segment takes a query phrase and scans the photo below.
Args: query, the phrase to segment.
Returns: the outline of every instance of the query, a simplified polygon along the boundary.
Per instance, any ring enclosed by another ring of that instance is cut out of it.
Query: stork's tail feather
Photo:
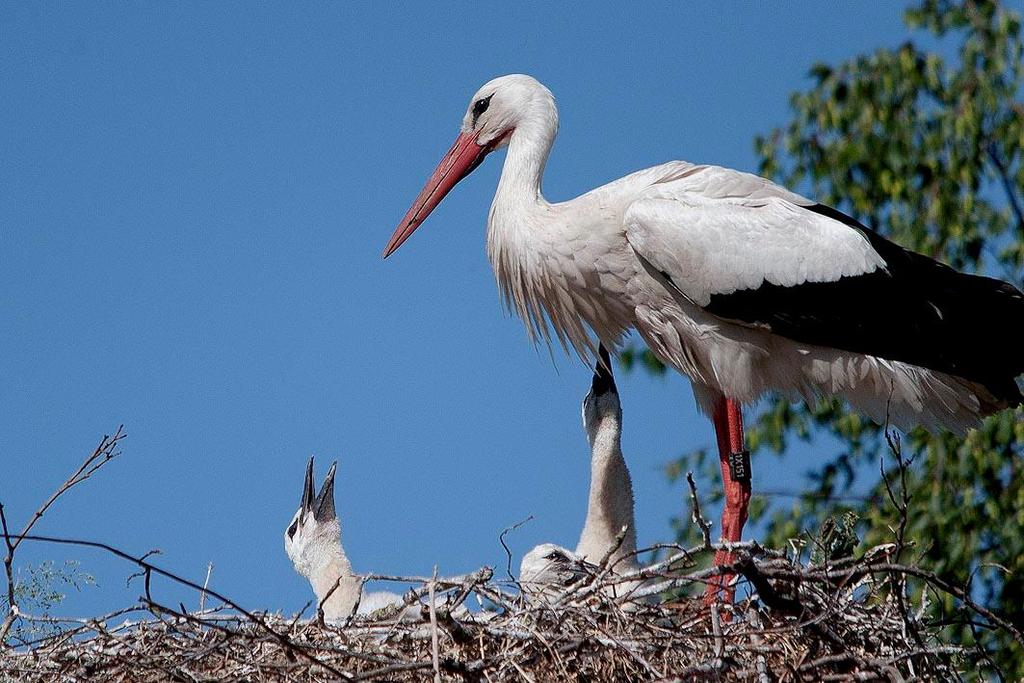
[[[988,277],[963,273],[926,256],[902,248],[850,217],[832,208],[819,204],[806,208],[844,223],[862,232],[885,262],[885,270],[860,278],[868,281],[872,299],[888,310],[878,316],[891,331],[878,355],[946,373],[983,386],[989,396],[978,396],[984,415],[1024,403],[1024,396],[1016,380],[1024,373],[1024,294],[1012,284]]]
[[[927,365],[981,385],[988,392],[978,392],[982,416],[1024,403],[1024,398],[1017,380],[1024,372],[1024,294],[1011,284],[991,278],[962,273],[919,255],[901,249],[916,266],[919,287],[925,298],[922,305],[932,307],[943,319],[944,337],[919,340],[923,345],[932,347],[931,356],[935,363]]]

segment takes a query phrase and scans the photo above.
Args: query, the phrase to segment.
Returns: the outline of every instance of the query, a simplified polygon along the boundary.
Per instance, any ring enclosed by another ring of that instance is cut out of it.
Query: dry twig
[[[7,587],[8,612],[0,628],[0,648],[4,644],[11,629],[19,614],[16,598],[13,564],[16,552],[22,541],[48,509],[64,494],[73,487],[87,480],[98,470],[119,454],[117,448],[120,442],[127,436],[120,425],[113,436],[105,435],[94,450],[82,463],[79,467],[35,512],[18,535],[12,535],[9,530],[3,504],[0,501],[0,528],[3,534],[6,550],[4,565]]]

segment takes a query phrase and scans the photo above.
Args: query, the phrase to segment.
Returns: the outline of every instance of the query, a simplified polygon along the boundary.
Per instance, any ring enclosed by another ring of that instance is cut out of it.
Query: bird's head
[[[472,97],[463,118],[460,133],[394,232],[383,253],[385,259],[402,245],[456,184],[479,166],[487,154],[508,144],[514,132],[521,130],[540,135],[553,135],[557,127],[557,112],[551,92],[534,78],[519,73],[493,79],[481,87]]]
[[[520,566],[520,583],[525,591],[532,594],[539,593],[554,595],[562,592],[567,588],[592,573],[595,567],[565,548],[549,543],[545,543],[535,547],[523,556]]]
[[[284,535],[285,550],[297,571],[308,578],[318,569],[336,557],[340,547],[340,526],[336,515],[334,497],[334,485],[337,462],[331,465],[318,494],[314,493],[313,460],[311,456],[307,465],[300,505]]]
[[[506,146],[512,132],[522,125],[532,125],[541,122],[557,125],[557,111],[554,107],[554,97],[547,88],[531,76],[519,74],[513,74],[496,78],[483,85],[472,97],[463,118],[460,135],[470,135],[478,146],[496,149]]]
[[[606,348],[602,344],[599,349],[599,358],[595,365],[591,388],[584,398],[582,409],[583,423],[592,446],[599,433],[606,432],[616,437],[621,424],[621,406],[612,371],[611,359]]]

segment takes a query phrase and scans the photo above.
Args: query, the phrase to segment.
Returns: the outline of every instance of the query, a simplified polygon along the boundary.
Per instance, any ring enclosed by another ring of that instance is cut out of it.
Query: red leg
[[[750,475],[747,458],[735,455],[744,453],[744,441],[741,406],[737,401],[722,398],[716,406],[712,417],[716,432],[725,498],[721,526],[721,538],[725,541],[735,542],[740,540],[748,512],[748,506],[751,494]],[[734,577],[728,573],[707,585],[706,600],[712,599],[723,589],[727,601],[731,602],[734,597],[734,590],[728,586]],[[735,561],[733,552],[717,551],[715,558],[716,565],[730,564]],[[730,466],[730,455],[734,460]]]

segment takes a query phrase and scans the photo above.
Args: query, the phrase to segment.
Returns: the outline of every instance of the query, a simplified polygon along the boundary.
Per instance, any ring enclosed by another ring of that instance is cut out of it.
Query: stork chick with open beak
[[[284,535],[285,550],[297,572],[309,580],[317,599],[317,604],[322,606],[327,623],[341,623],[355,614],[369,614],[384,607],[403,604],[400,595],[386,591],[361,593],[363,579],[355,574],[341,542],[341,530],[335,507],[334,488],[337,463],[332,463],[317,495],[315,491],[313,472],[314,459],[310,457],[306,469],[300,505]]]

